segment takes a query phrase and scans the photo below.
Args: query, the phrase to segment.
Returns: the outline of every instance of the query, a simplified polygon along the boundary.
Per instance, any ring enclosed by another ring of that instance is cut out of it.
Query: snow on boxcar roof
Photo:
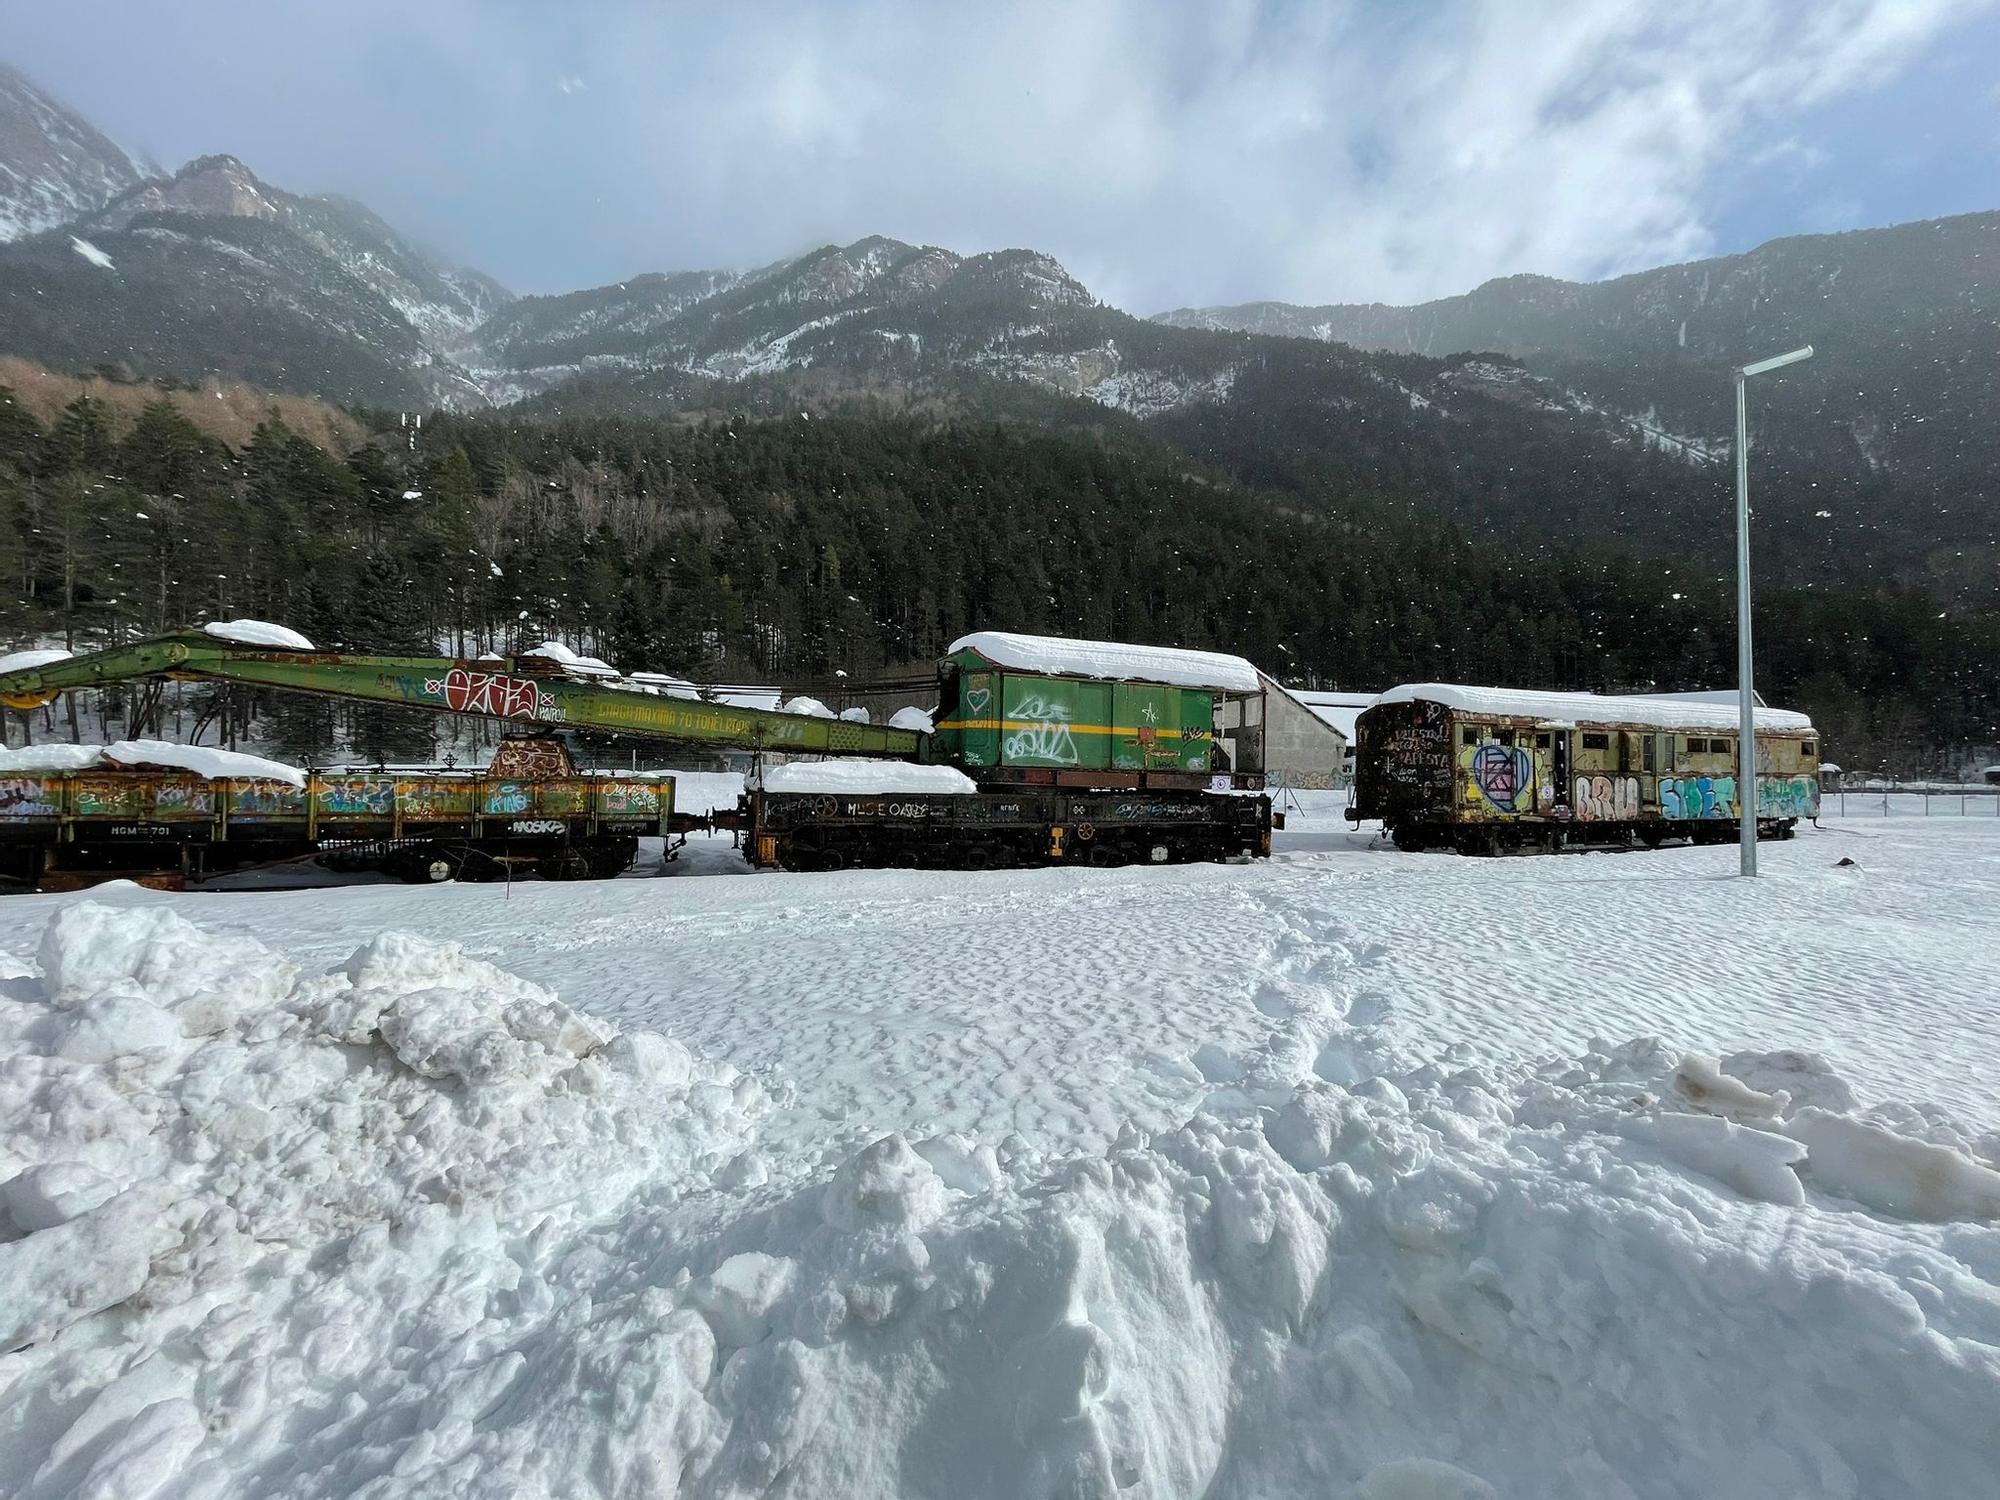
[[[1737,706],[1688,699],[1509,689],[1436,683],[1419,683],[1394,686],[1377,699],[1377,705],[1418,701],[1437,702],[1462,712],[1570,723],[1596,722],[1646,725],[1657,729],[1730,731],[1739,727]],[[1754,712],[1760,730],[1811,730],[1810,717],[1797,712],[1761,707]]]
[[[1141,681],[1233,692],[1257,692],[1262,687],[1257,669],[1246,659],[1226,654],[1178,648],[984,631],[966,635],[950,645],[950,655],[969,650],[1001,668],[1050,675],[1122,681]]]

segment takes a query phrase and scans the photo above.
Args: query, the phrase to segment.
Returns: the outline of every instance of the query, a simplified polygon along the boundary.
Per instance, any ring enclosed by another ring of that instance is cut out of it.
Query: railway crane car
[[[815,870],[863,864],[976,867],[990,864],[1159,862],[1268,855],[1274,815],[1262,791],[1263,683],[1247,661],[1214,653],[983,632],[956,642],[940,666],[941,721],[935,733],[707,701],[678,680],[628,677],[548,651],[474,661],[332,652],[272,641],[264,626],[254,641],[195,630],[0,671],[0,702],[27,709],[67,691],[148,677],[229,683],[499,719],[544,761],[532,776],[500,763],[480,777],[433,772],[321,775],[285,790],[133,768],[39,777],[0,800],[0,860],[25,868],[31,884],[54,872],[127,871],[148,857],[193,874],[292,849],[374,861],[409,880],[440,879],[525,868],[548,876],[610,875],[628,864],[640,834],[681,832],[669,784],[577,776],[555,735],[568,728],[758,755],[759,771],[735,813],[712,820],[739,829],[752,865]],[[795,764],[805,757],[869,758],[845,779]]]
[[[1516,850],[1659,845],[1668,840],[1726,844],[1739,838],[1738,715],[1735,705],[1675,699],[1525,691],[1426,683],[1393,687],[1358,717],[1357,777],[1347,816],[1351,821],[1379,820],[1400,849],[1452,849],[1472,855]],[[1809,718],[1792,711],[1756,708],[1755,795],[1759,838],[1789,838],[1798,820],[1818,816],[1818,737]]]

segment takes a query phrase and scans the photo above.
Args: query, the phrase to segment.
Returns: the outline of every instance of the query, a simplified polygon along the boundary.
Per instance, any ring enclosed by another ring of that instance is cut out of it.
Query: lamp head
[[[1736,372],[1739,379],[1750,377],[1808,359],[1815,353],[1811,345],[1743,366]]]

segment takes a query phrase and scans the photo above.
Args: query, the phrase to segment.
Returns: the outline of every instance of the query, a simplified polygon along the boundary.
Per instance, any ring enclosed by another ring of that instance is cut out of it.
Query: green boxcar
[[[1144,682],[1112,682],[997,671],[971,651],[951,659],[960,666],[955,703],[949,701],[937,727],[937,759],[974,770],[993,767],[1082,770],[1210,772],[1215,693]]]

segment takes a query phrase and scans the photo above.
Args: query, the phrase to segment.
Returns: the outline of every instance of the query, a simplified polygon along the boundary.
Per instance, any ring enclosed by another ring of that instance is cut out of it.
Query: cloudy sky
[[[1771,237],[2000,207],[2000,7],[1988,0],[1445,0],[1349,4],[1076,0],[1068,5],[528,3],[492,0],[79,4],[11,7],[0,52],[129,145],[171,166],[201,152],[230,151],[280,187],[357,195],[395,224],[525,292],[567,290],[646,270],[749,265],[875,232],[968,250],[1024,245],[1052,252],[1105,299],[1134,311],[1266,297],[1305,302],[1427,299],[1521,270],[1583,278],[1748,247]]]

